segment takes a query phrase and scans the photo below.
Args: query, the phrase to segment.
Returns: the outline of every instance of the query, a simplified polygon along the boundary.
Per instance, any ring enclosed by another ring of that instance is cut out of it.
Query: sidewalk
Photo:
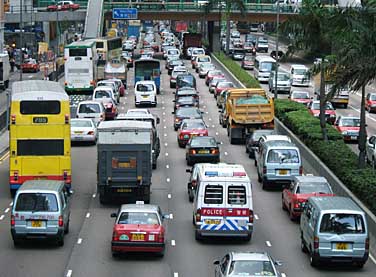
[[[0,132],[0,159],[9,149],[9,131],[5,129],[1,131]]]

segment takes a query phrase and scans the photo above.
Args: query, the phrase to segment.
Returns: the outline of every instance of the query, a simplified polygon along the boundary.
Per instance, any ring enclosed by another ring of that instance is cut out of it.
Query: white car
[[[167,50],[166,53],[166,58],[168,59],[179,58],[181,53],[180,54],[180,50],[176,48],[171,48]]]
[[[120,101],[120,93],[118,87],[118,86],[114,80],[108,79],[107,80],[103,80],[98,82],[97,84],[97,88],[102,86],[111,87],[112,87],[114,95],[114,101],[118,104]]]
[[[136,109],[128,109],[126,113],[127,114],[151,114],[149,110],[150,109],[143,108],[140,108]]]
[[[116,103],[118,103],[115,95],[113,87],[107,86],[100,86],[96,88],[95,88],[92,96],[92,100],[95,101],[99,99],[106,98],[110,98]]]
[[[97,129],[95,124],[93,120],[84,118],[74,118],[72,119],[71,120],[71,141],[74,142],[90,142],[95,144],[97,140]]]
[[[291,72],[291,85],[294,86],[309,86],[310,84],[309,69],[304,65],[295,64],[291,66],[290,74]]]
[[[98,101],[83,101],[78,104],[78,105],[76,113],[76,118],[88,118],[93,120],[97,125],[102,121],[105,119],[105,109],[103,103]]]
[[[209,70],[214,70],[215,68],[216,67],[212,64],[210,63],[204,63],[200,64],[200,65],[198,69],[198,73],[200,78],[205,78]]]
[[[290,93],[291,87],[291,85],[290,74],[286,72],[278,72],[277,79],[277,93]],[[269,91],[272,93],[274,93],[275,87],[275,73],[273,70],[270,74],[269,79]]]
[[[138,81],[135,86],[135,106],[137,107],[140,105],[147,104],[151,105],[155,107],[157,106],[157,91],[156,86],[154,81]]]

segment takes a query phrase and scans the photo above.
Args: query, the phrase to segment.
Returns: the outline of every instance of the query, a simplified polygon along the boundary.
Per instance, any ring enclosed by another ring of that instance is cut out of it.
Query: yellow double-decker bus
[[[45,179],[54,180],[64,180],[69,190],[71,185],[71,150],[70,127],[70,109],[69,98],[62,86],[58,83],[50,81],[36,80],[23,81],[15,82],[12,87],[10,118],[10,128],[9,137],[10,153],[9,170],[10,174],[9,179],[11,195],[14,195],[15,191],[27,180]]]

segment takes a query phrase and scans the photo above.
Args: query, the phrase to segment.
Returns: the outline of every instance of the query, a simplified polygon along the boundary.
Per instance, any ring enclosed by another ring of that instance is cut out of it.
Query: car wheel
[[[194,195],[192,190],[190,190],[189,193],[189,202],[193,202],[194,198]]]
[[[13,244],[15,248],[16,246],[16,248],[20,246],[20,240],[18,239],[13,239]]]
[[[313,256],[315,255],[313,253],[311,250],[310,255],[310,263],[312,267],[316,267],[319,266],[319,262],[317,258]]]
[[[114,258],[118,258],[120,255],[120,253],[116,251],[112,251],[112,257]]]
[[[282,209],[286,211],[287,209],[286,204],[285,206],[283,195],[282,197],[282,202],[281,200],[282,204]]]
[[[266,179],[262,179],[262,188],[263,190],[267,190],[269,186],[268,181]]]
[[[257,169],[258,182],[262,182],[262,180],[261,176],[258,171]]]
[[[290,206],[289,213],[289,217],[291,221],[295,222],[296,220],[296,218],[293,214],[293,208],[294,207]]]
[[[302,237],[301,238],[301,243],[300,247],[301,245],[301,250],[303,253],[307,253],[308,250]]]
[[[67,234],[69,233],[69,227],[70,219],[68,219],[68,221],[64,230],[64,233]]]
[[[356,264],[355,262],[355,266],[358,268],[363,268],[365,263],[363,262],[357,262]]]
[[[202,236],[199,234],[198,230],[195,230],[195,240],[200,241],[202,240]]]
[[[65,246],[64,245],[64,235],[65,234],[61,235],[62,236],[58,239],[57,244],[59,247]]]

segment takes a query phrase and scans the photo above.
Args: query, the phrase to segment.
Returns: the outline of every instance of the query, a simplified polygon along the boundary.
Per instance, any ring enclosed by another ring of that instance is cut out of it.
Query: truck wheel
[[[64,230],[64,233],[67,234],[69,233],[69,226],[70,220],[68,217],[68,221]]]
[[[10,189],[10,193],[12,198],[14,198],[17,190],[13,189]]]
[[[228,127],[228,133],[230,144],[235,144],[235,138],[233,138],[231,129],[232,128]]]
[[[264,179],[262,179],[262,188],[263,190],[267,190],[269,187],[268,181]]]
[[[195,240],[200,241],[202,240],[202,236],[199,234],[198,230],[195,230]]]
[[[143,200],[145,204],[149,204],[150,202],[150,194],[145,196],[144,196]]]
[[[310,263],[312,267],[316,267],[319,266],[319,261],[314,255],[312,251],[310,251]]]
[[[157,169],[157,163],[156,162],[152,164],[152,169]]]
[[[9,80],[8,80],[6,81],[5,82],[5,86],[4,84],[5,88],[7,88],[9,87]]]
[[[63,233],[59,239],[58,237],[57,245],[60,247],[64,246],[64,235]]]
[[[348,105],[349,104],[345,104],[343,105],[346,110],[348,106]]]

